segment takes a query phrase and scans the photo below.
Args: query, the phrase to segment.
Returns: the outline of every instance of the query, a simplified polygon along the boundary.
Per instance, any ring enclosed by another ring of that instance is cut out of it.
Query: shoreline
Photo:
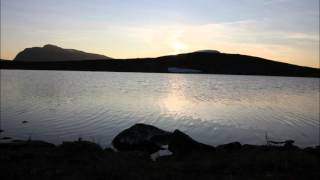
[[[44,70],[65,71],[110,72],[126,72],[149,73],[196,74],[210,74],[233,75],[271,76],[296,77],[303,77],[320,78],[319,69],[270,61],[266,61],[260,62],[261,59],[253,57],[252,62],[260,66],[259,71],[254,68],[249,68],[252,64],[245,65],[241,63],[234,67],[242,66],[245,69],[241,69],[234,70],[225,66],[222,62],[215,62],[211,60],[216,58],[209,56],[205,56],[202,63],[207,65],[200,64],[197,62],[191,62],[184,54],[179,56],[167,56],[156,58],[130,59],[123,60],[113,59],[103,61],[99,60],[67,61],[56,62],[52,61],[36,62],[14,61],[8,61],[0,60],[0,69],[31,70]],[[188,69],[197,70],[197,72],[171,72],[169,68]],[[273,71],[265,71],[265,69],[277,69]],[[265,67],[265,63],[267,63],[269,68]],[[220,68],[211,68],[216,66]]]
[[[213,146],[199,142],[178,129],[171,131],[163,130],[151,125],[139,123],[125,129],[115,136],[111,143],[114,148],[103,148],[97,143],[86,141],[79,137],[77,141],[67,142],[56,145],[45,141],[33,140],[16,140],[0,143],[0,175],[5,179],[16,179],[49,180],[57,179],[80,180],[89,179],[98,180],[102,179],[121,180],[131,179],[146,180],[159,180],[166,179],[183,180],[206,179],[301,179],[313,180],[320,178],[320,146],[302,148],[294,145],[294,140],[273,141],[266,136],[266,145],[259,145],[243,144],[235,142]]]

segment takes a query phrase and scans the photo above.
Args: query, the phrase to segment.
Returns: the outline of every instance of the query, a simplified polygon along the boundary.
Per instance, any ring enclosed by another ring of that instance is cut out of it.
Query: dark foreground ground
[[[243,145],[235,143],[216,147],[214,152],[196,152],[185,154],[178,154],[165,157],[160,157],[156,162],[152,161],[147,153],[141,152],[115,152],[108,148],[103,150],[98,144],[84,141],[71,142],[56,146],[45,142],[35,141],[22,141],[13,143],[0,143],[0,179],[28,179],[32,180],[43,179],[49,180],[54,179],[82,180],[83,179],[101,179],[120,180],[125,179],[150,180],[165,179],[167,180],[222,179],[306,179],[311,180],[320,178],[320,148],[308,148],[302,149],[295,147],[286,148],[282,147]]]

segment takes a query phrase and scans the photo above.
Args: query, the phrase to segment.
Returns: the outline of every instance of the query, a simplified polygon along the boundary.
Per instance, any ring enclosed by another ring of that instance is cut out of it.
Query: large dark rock
[[[136,124],[131,127],[125,130],[120,133],[113,139],[112,143],[115,148],[120,151],[130,151],[134,150],[145,151],[152,153],[157,151],[162,148],[160,147],[169,143],[170,134],[172,133],[165,131],[153,126],[144,124]]]
[[[181,154],[190,152],[209,151],[214,151],[215,149],[214,147],[201,143],[198,142],[194,140],[190,137],[184,133],[178,130],[175,130],[172,134],[170,140],[168,149],[175,154]]]
[[[81,51],[72,49],[64,49],[54,45],[46,45],[42,47],[40,47],[26,48],[26,49],[19,53],[17,55],[14,60],[17,61],[41,62],[56,61],[70,61],[89,60],[110,59],[109,57],[97,54],[94,54]]]

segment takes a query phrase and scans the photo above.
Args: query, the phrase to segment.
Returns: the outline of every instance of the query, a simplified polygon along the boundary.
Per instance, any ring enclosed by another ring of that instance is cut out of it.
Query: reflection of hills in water
[[[320,77],[320,70],[318,69],[293,65],[251,56],[236,54],[228,54],[213,50],[205,50],[189,53],[151,58],[129,59],[111,59],[105,56],[87,53],[80,51],[60,48],[52,45],[47,45],[42,48],[28,48],[18,54],[14,61],[1,61],[1,68],[6,69],[32,69],[55,70],[73,70],[96,71],[110,71],[133,72],[163,72],[186,73],[230,74],[247,75],[267,75],[290,76]]]

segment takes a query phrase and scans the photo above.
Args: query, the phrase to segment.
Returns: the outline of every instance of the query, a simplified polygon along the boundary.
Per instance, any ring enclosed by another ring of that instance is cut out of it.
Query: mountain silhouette
[[[88,71],[105,71],[128,72],[146,72],[169,73],[191,73],[214,74],[249,75],[285,76],[316,77],[320,77],[320,69],[289,64],[257,57],[238,54],[230,54],[224,53],[214,50],[203,50],[187,53],[175,55],[163,56],[155,58],[118,59],[112,59],[105,56],[87,53],[81,51],[61,48],[51,45],[47,45],[42,48],[29,48],[18,54],[14,61],[0,61],[1,69],[21,69],[44,70],[65,70]]]
[[[81,51],[73,49],[64,49],[60,47],[53,45],[48,44],[42,47],[39,47],[27,48],[21,52],[17,54],[17,55],[14,60],[17,61],[39,62],[52,61],[71,61],[88,60],[109,59],[111,58],[103,55],[88,53]]]

